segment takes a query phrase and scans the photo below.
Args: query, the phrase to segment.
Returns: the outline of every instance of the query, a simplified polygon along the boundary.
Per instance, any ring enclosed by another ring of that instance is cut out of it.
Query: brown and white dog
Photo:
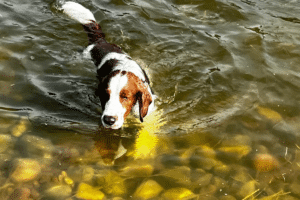
[[[150,87],[149,79],[143,69],[125,53],[123,53],[120,47],[114,44],[109,43],[105,40],[105,36],[99,24],[97,24],[93,14],[88,9],[77,3],[68,1],[70,2],[63,2],[61,7],[66,15],[80,23],[81,23],[88,36],[89,41],[89,45],[84,52],[84,54],[90,54],[97,68],[97,72],[99,80],[99,84],[97,94],[99,96],[103,112],[101,118],[102,123],[105,128],[116,129],[121,128],[130,111],[133,110],[139,114],[141,122],[143,122],[143,118],[152,111],[154,110],[154,102],[155,96]]]

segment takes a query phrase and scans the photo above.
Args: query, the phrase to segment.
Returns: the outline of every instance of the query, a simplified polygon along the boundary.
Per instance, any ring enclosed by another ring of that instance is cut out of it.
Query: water
[[[262,197],[282,193],[281,198],[298,199],[300,196],[297,190],[299,183],[299,145],[300,81],[299,70],[300,38],[298,33],[300,29],[299,9],[300,4],[298,0],[160,0],[147,1],[143,0],[103,0],[101,1],[77,1],[92,11],[106,34],[108,41],[117,44],[134,59],[144,66],[151,78],[152,87],[158,97],[157,105],[158,111],[164,113],[158,117],[167,123],[159,130],[153,129],[155,141],[151,150],[156,153],[146,155],[142,160],[148,160],[155,170],[150,177],[164,187],[163,193],[176,186],[188,189],[200,198],[220,199],[228,195],[237,199]],[[94,93],[97,86],[95,67],[91,61],[83,57],[81,53],[88,43],[86,35],[81,26],[61,15],[50,1],[8,0],[0,0],[0,109],[1,135],[12,135],[13,145],[0,152],[5,157],[1,159],[1,193],[6,199],[18,185],[5,186],[6,182],[12,178],[7,166],[17,158],[51,159],[44,165],[56,172],[43,174],[39,176],[55,177],[63,171],[68,171],[74,164],[88,166],[95,170],[112,169],[118,172],[125,166],[134,163],[131,152],[136,146],[138,135],[143,126],[130,117],[122,130],[113,132],[101,129],[99,100]],[[212,174],[211,182],[204,186],[195,187],[196,180],[190,180],[191,184],[177,183],[167,187],[170,180],[164,174],[167,169],[180,167],[186,167],[193,172],[203,170],[203,174]],[[260,170],[255,167],[255,154],[267,154],[276,160],[276,170]],[[217,154],[212,158],[218,163],[211,166],[203,161],[208,158],[197,151],[202,152],[203,145],[211,148]],[[29,135],[48,141],[30,151],[24,138]],[[142,181],[133,175],[130,187],[123,196],[125,199],[132,195]],[[219,175],[217,166],[224,165],[232,169],[226,175]],[[50,144],[54,145],[48,154],[32,155]],[[65,157],[56,152],[73,150],[78,152]],[[26,187],[48,188],[38,179],[39,186],[22,183]],[[49,194],[42,189],[37,198],[45,198]],[[241,180],[237,176],[245,173],[248,177]],[[104,191],[107,198],[112,198],[114,194]],[[252,180],[256,180],[255,186],[247,185]],[[210,193],[204,192],[212,187],[216,189]],[[19,149],[22,145],[26,147],[25,153]],[[246,193],[241,185],[251,189]],[[76,187],[72,187],[72,194],[76,194]],[[98,185],[91,181],[86,181],[93,186]],[[105,166],[115,160],[114,165]],[[221,179],[222,187],[216,183]],[[156,166],[153,161],[163,166]],[[118,147],[121,140],[122,148]],[[83,181],[77,180],[76,185]]]

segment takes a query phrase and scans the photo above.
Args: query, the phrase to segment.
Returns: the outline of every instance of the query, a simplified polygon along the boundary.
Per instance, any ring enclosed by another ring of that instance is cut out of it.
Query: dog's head
[[[149,87],[148,83],[142,80],[132,72],[117,70],[111,73],[107,76],[102,78],[100,81],[97,94],[98,94],[100,99],[103,112],[101,119],[102,123],[105,128],[115,129],[119,129],[123,124],[125,119],[128,115],[134,106],[137,104],[139,108],[139,115],[141,122],[147,114],[150,109],[152,110],[154,106],[153,99],[154,101],[154,96],[151,91]]]

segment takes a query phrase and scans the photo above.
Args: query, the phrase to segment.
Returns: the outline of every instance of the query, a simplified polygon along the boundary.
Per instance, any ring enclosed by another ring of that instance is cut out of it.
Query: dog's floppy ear
[[[149,106],[152,102],[152,98],[150,93],[144,85],[143,83],[141,86],[140,84],[139,90],[137,94],[137,98],[139,105],[139,109],[140,121],[143,122],[143,118],[147,115]]]

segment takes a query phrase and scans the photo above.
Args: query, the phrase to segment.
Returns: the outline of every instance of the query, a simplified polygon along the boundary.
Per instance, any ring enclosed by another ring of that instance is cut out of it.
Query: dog
[[[99,96],[101,105],[103,112],[101,117],[101,121],[104,127],[110,129],[120,129],[122,126],[126,118],[132,110],[136,112],[142,122],[147,115],[155,109],[154,102],[156,97],[150,87],[150,82],[148,77],[145,72],[132,58],[122,51],[120,47],[114,44],[108,43],[105,39],[105,35],[102,30],[100,25],[96,21],[92,12],[78,3],[69,1],[65,2],[62,2],[60,6],[64,14],[81,24],[87,34],[89,43],[84,52],[85,54],[89,54],[97,68],[97,76],[99,80],[99,84],[96,94]]]

